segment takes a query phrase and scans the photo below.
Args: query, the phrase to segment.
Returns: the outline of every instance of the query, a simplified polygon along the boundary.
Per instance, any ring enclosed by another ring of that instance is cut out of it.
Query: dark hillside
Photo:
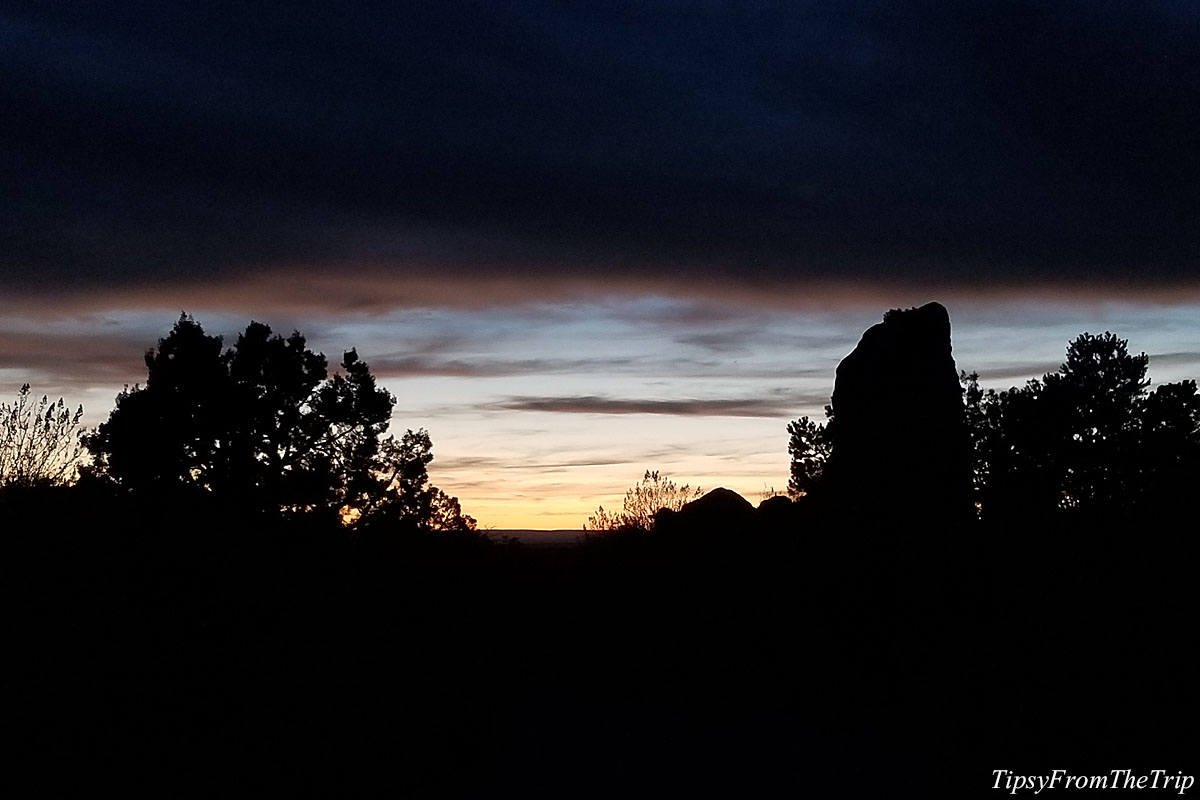
[[[838,793],[844,781],[892,796],[924,796],[931,785],[982,786],[998,764],[1060,765],[1104,771],[1132,763],[1188,767],[1196,751],[1194,662],[1188,634],[1194,607],[1188,579],[1196,554],[1167,528],[1140,532],[1094,526],[964,530],[956,547],[866,554],[828,530],[727,530],[720,538],[631,537],[592,547],[529,550],[431,538],[358,540],[298,529],[229,526],[214,509],[191,508],[176,521],[113,502],[102,518],[126,521],[109,536],[97,536],[94,508],[73,489],[5,502],[23,635],[21,673],[30,756],[65,767],[43,773],[44,786],[120,784],[136,794],[191,788],[449,791],[477,797],[503,789],[529,794],[601,795],[636,784],[655,790],[765,792],[769,787]]]

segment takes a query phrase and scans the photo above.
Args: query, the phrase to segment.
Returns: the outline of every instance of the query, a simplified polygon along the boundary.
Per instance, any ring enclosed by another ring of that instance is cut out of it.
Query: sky
[[[1056,369],[1075,334],[1111,330],[1148,355],[1155,383],[1200,376],[1200,9],[1192,2],[740,2],[138,3],[0,3],[0,396],[13,397],[21,384],[84,405],[89,425],[104,420],[121,386],[145,379],[142,356],[185,310],[230,343],[252,318],[284,334],[297,329],[332,360],[354,346],[397,399],[393,429],[427,427],[435,444],[431,476],[487,528],[576,528],[602,503],[611,508],[648,468],[705,489],[725,484],[752,499],[787,484],[787,420],[822,414],[838,362],[885,310],[939,300],[950,310],[956,363],[1000,389]]]

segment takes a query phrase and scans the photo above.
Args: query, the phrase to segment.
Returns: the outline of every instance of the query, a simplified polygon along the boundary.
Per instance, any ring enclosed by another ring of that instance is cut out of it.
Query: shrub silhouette
[[[37,485],[61,485],[73,481],[85,449],[81,441],[82,431],[79,424],[83,411],[81,404],[73,412],[62,399],[52,403],[45,394],[38,402],[33,400],[29,384],[24,384],[19,391],[16,401],[11,404],[0,403],[0,488],[9,486],[30,487]]]
[[[649,531],[653,529],[655,514],[664,508],[677,512],[688,502],[699,497],[702,493],[699,487],[693,489],[687,484],[679,486],[658,471],[647,470],[640,483],[628,490],[624,498],[622,509],[619,513],[611,513],[600,506],[584,525],[584,530],[593,532],[631,530]]]

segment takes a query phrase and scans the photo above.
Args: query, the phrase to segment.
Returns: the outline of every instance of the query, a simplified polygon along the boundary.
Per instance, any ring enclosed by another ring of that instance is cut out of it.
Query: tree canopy
[[[425,467],[433,457],[427,431],[408,431],[398,440],[386,437],[395,398],[379,385],[354,349],[344,352],[340,371],[330,376],[325,356],[308,349],[300,332],[283,338],[263,323],[251,322],[228,350],[186,313],[146,356],[146,384],[122,390],[110,417],[86,441],[94,459],[91,471],[135,495],[160,496],[183,492],[204,492],[246,510],[283,515],[323,515],[353,525],[367,525],[382,519],[421,528],[444,523],[474,527],[473,519],[444,511],[451,500],[430,485]]]
[[[1175,499],[1181,486],[1200,477],[1200,402],[1195,381],[1164,384],[1149,392],[1148,355],[1129,353],[1127,341],[1107,332],[1096,336],[1085,332],[1071,342],[1060,370],[1005,391],[980,390],[977,374],[963,375],[968,422],[974,450],[977,501],[984,515],[1003,516],[1033,511],[1070,510],[1104,513]]]

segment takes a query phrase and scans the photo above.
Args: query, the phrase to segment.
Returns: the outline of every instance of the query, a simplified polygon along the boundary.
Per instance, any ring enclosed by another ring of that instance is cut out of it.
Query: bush
[[[33,401],[29,384],[21,386],[15,404],[0,404],[0,487],[12,486],[59,485],[70,483],[76,478],[80,461],[84,451],[79,423],[83,413],[82,405],[72,412],[62,398],[52,403],[45,394],[37,403]]]
[[[601,505],[583,526],[585,531],[652,530],[654,526],[654,516],[662,508],[678,511],[687,503],[699,497],[703,493],[699,487],[693,489],[688,485],[679,486],[656,470],[652,471],[647,470],[641,482],[626,492],[621,513],[609,513]]]

